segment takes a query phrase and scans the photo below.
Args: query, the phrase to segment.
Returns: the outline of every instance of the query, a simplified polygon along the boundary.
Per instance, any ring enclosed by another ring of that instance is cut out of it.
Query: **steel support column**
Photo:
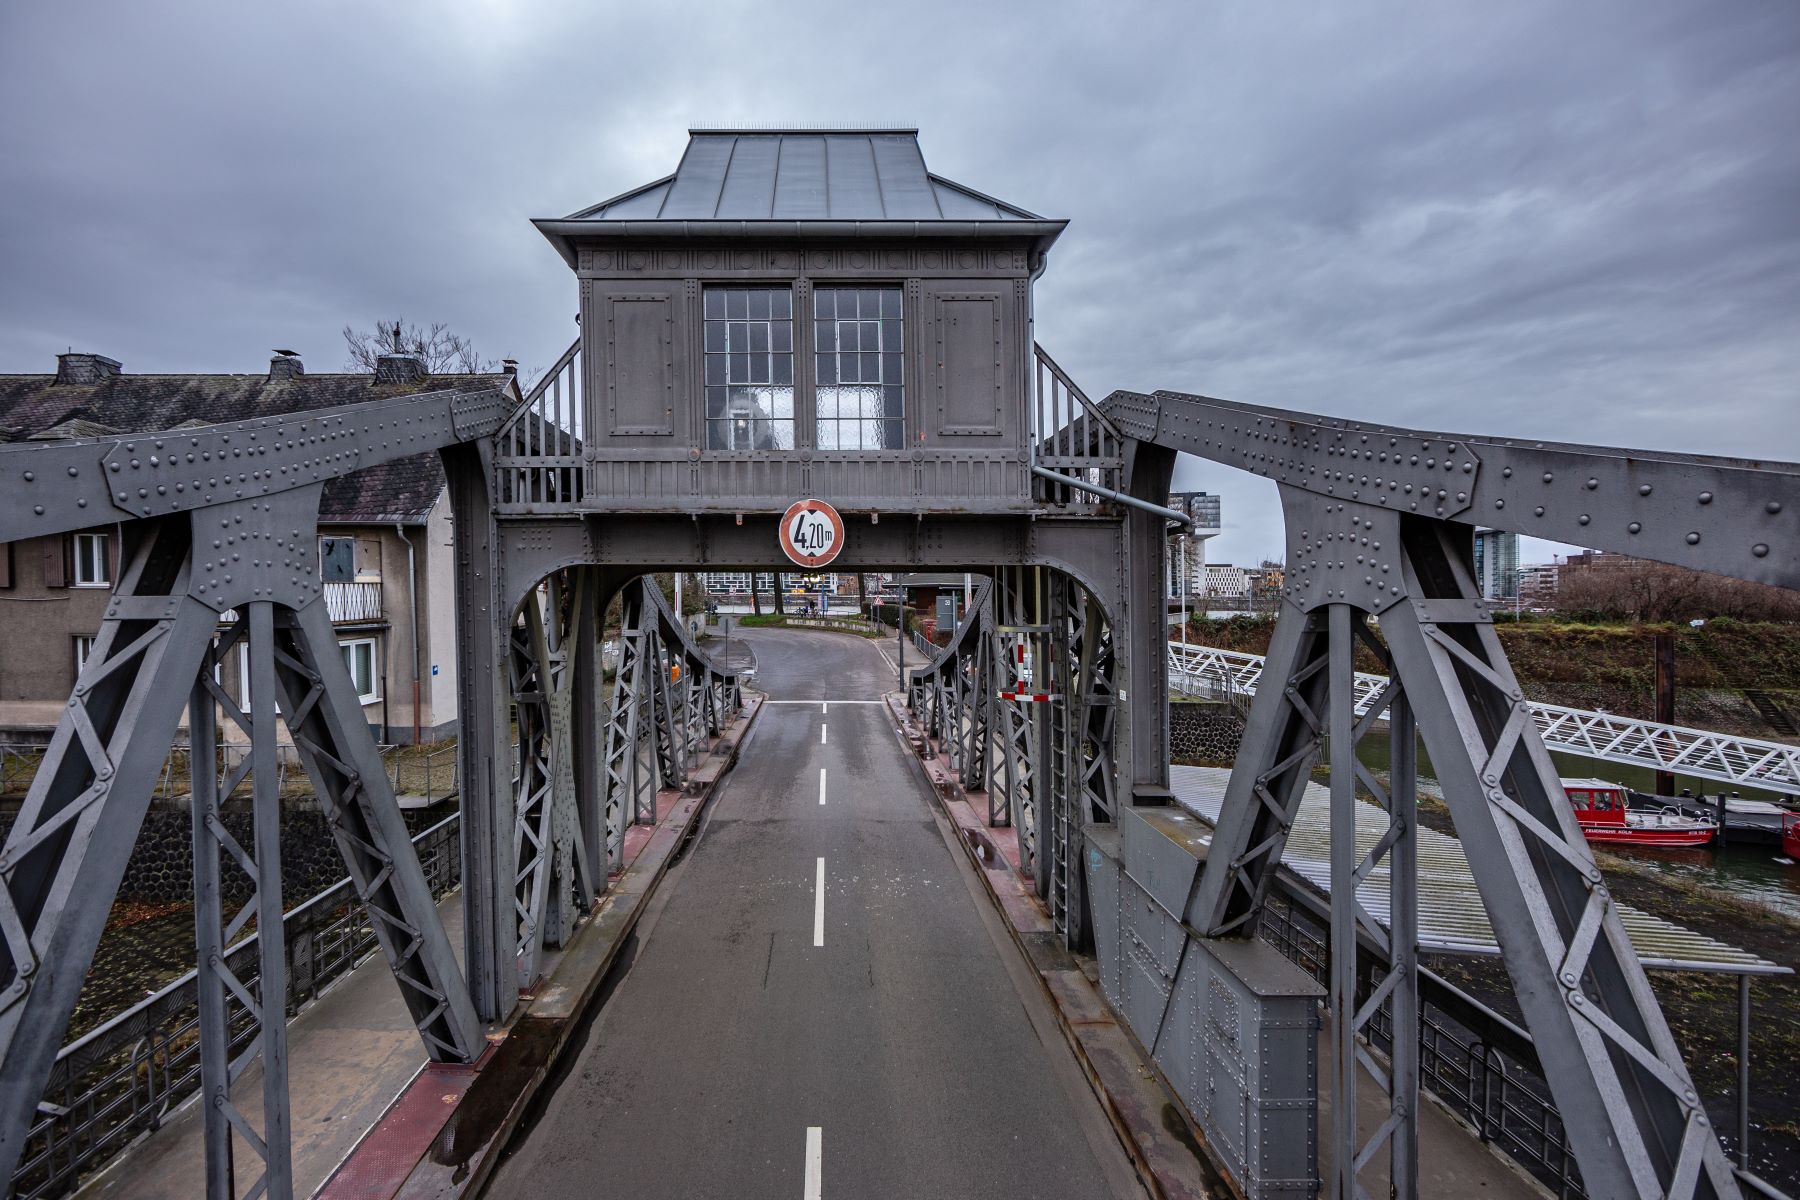
[[[460,824],[465,957],[469,992],[476,1012],[483,1021],[502,1020],[517,1002],[517,956],[513,845],[512,743],[508,697],[504,690],[511,605],[501,596],[500,542],[491,487],[491,446],[485,441],[451,447],[442,452],[453,518],[458,713],[459,717],[458,772],[462,819]]]

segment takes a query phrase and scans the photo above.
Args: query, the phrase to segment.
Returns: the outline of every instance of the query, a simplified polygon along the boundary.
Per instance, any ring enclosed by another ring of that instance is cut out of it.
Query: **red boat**
[[[1783,815],[1781,833],[1781,846],[1783,854],[1790,859],[1800,862],[1800,813],[1788,813]]]
[[[1674,808],[1648,811],[1628,809],[1625,789],[1620,785],[1597,779],[1562,779],[1562,783],[1583,832],[1590,842],[1655,847],[1699,847],[1712,843],[1718,827],[1713,820],[1684,814]]]

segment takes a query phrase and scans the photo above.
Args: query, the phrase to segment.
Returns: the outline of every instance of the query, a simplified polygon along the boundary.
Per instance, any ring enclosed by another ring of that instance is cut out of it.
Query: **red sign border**
[[[822,567],[835,560],[841,552],[845,541],[845,523],[835,507],[825,501],[807,497],[790,505],[783,515],[778,525],[778,542],[785,555],[796,565],[810,569]],[[801,553],[794,547],[789,532],[789,526],[794,517],[802,511],[813,511],[825,514],[836,534],[830,554],[818,556]]]

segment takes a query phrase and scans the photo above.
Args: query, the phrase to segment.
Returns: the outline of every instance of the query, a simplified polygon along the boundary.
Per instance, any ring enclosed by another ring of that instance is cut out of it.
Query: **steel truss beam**
[[[612,870],[622,866],[624,830],[628,824],[655,823],[657,788],[683,788],[692,768],[743,703],[738,676],[723,671],[696,645],[681,618],[672,611],[653,578],[643,575],[621,590],[621,634],[610,709],[606,718],[600,806],[604,812],[607,860]]]
[[[1416,1036],[1415,962],[1416,922],[1412,740],[1405,726],[1415,720],[1441,783],[1590,1194],[1649,1197],[1737,1196],[1734,1179],[1560,784],[1470,573],[1466,548],[1447,524],[1281,488],[1290,534],[1289,562],[1309,572],[1282,608],[1265,669],[1285,685],[1259,688],[1207,861],[1188,903],[1188,922],[1207,936],[1242,934],[1250,928],[1278,862],[1300,793],[1329,733],[1333,791],[1333,1004],[1337,1033],[1336,1196],[1361,1195],[1358,1174],[1386,1144],[1396,1189],[1415,1182]],[[1385,710],[1394,740],[1393,775],[1385,788],[1355,760],[1354,745]],[[1356,902],[1356,889],[1385,857],[1389,860],[1394,924],[1385,936]],[[1358,636],[1385,658],[1391,675],[1384,692],[1361,706],[1350,656]],[[1390,1097],[1387,1118],[1366,1140],[1353,1123],[1359,1066]],[[1359,852],[1353,837],[1358,787],[1389,812],[1389,826],[1372,848]],[[1358,995],[1355,948],[1359,928],[1386,947],[1385,977]],[[1394,1023],[1393,1055],[1384,1067],[1370,1052],[1364,1031],[1384,1006]],[[1385,647],[1369,635],[1362,618],[1378,614]],[[1364,576],[1383,583],[1356,598]]]
[[[262,1162],[250,1194],[289,1195],[285,1033],[287,1011],[280,875],[277,725],[284,723],[310,774],[356,890],[431,1058],[467,1061],[481,1045],[480,1029],[316,588],[291,567],[296,555],[315,553],[318,488],[314,487],[127,526],[127,567],[0,860],[0,1169],[9,1175],[48,1073],[183,711],[167,697],[189,696],[193,713],[196,915],[209,1196],[231,1196],[231,1134],[237,1133]],[[250,710],[225,696],[213,675],[221,654],[235,645],[250,656]],[[260,945],[258,977],[242,980],[224,966],[223,950],[255,918]],[[220,808],[246,780],[251,786],[252,835],[247,847],[227,829]],[[232,1085],[254,1057],[263,1068],[260,1129],[233,1096]],[[228,919],[223,908],[225,870],[244,872],[255,896]],[[249,743],[218,762],[217,705]],[[255,1041],[231,1057],[233,1011],[250,1017]],[[239,617],[215,647],[222,612]],[[241,538],[251,555],[230,554]]]
[[[1021,833],[1022,862],[1068,945],[1078,947],[1090,940],[1084,878],[1080,868],[1085,823],[1115,819],[1117,794],[1112,634],[1100,602],[1065,573],[1031,568],[1000,572],[995,582],[985,582],[950,641],[934,659],[908,676],[908,701],[927,732],[945,750],[964,788],[989,790],[989,825],[1016,824]],[[995,596],[1003,613],[1014,613],[1012,626],[995,625]],[[1046,617],[1041,623],[1025,625],[1041,608]]]
[[[508,664],[518,737],[513,812],[514,903],[517,915],[517,956],[519,987],[528,989],[538,978],[540,948],[564,944],[604,883],[587,856],[591,838],[581,824],[584,806],[577,798],[576,740],[594,737],[593,727],[576,730],[577,691],[583,683],[576,670],[577,646],[598,636],[594,609],[595,569],[584,567],[555,573],[527,595],[512,631]]]

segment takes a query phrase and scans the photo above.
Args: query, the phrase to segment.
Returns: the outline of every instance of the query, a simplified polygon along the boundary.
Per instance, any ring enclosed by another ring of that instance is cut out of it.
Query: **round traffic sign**
[[[797,565],[811,569],[824,566],[838,557],[844,543],[845,527],[840,515],[831,505],[823,501],[809,498],[795,503],[786,510],[779,525],[779,543],[786,556]]]

